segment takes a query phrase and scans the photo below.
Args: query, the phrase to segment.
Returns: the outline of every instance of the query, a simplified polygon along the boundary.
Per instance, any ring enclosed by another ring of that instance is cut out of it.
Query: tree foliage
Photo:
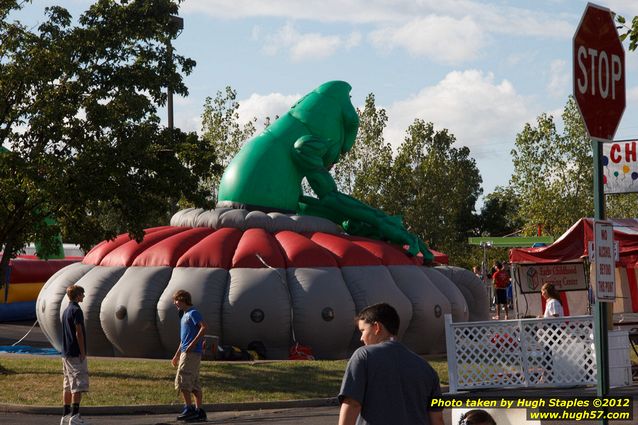
[[[491,236],[502,237],[512,235],[516,233],[523,227],[523,223],[519,216],[519,204],[518,200],[510,187],[503,187],[497,186],[493,192],[485,196],[483,205],[478,218],[478,226],[477,233],[482,236]]]
[[[215,156],[197,136],[161,127],[157,107],[166,104],[166,86],[181,95],[188,95],[181,76],[190,72],[196,63],[167,49],[179,30],[170,17],[178,12],[178,2],[167,0],[97,0],[74,24],[67,10],[57,6],[46,9],[45,21],[34,30],[10,18],[11,12],[29,6],[30,2],[4,1],[0,6],[0,141],[8,150],[0,154],[0,243],[4,252],[2,266],[28,243],[37,240],[50,245],[52,236],[61,231],[65,240],[78,243],[85,248],[126,230],[139,239],[148,225],[166,224],[165,218],[176,209],[178,199],[202,205],[206,195],[198,187],[198,181],[214,172]],[[44,217],[54,217],[58,225],[44,226]]]
[[[563,130],[560,134],[553,117],[546,114],[539,116],[535,125],[527,123],[522,132],[518,134],[512,155],[515,169],[509,187],[518,205],[518,218],[523,224],[523,234],[530,236],[536,235],[538,225],[543,229],[543,233],[558,237],[580,218],[593,216],[593,167],[592,146],[574,99],[570,97],[562,113]],[[616,194],[605,196],[607,217],[635,217],[636,194]]]
[[[384,207],[388,213],[403,216],[410,230],[423,238],[432,248],[446,252],[455,262],[462,258],[467,247],[467,237],[471,235],[476,225],[475,204],[482,191],[481,186],[482,180],[474,159],[470,157],[470,150],[466,147],[454,148],[455,137],[445,130],[435,130],[433,125],[417,118],[407,130],[405,139],[400,147],[391,168],[390,178],[384,194]]]
[[[334,167],[334,177],[340,191],[378,208],[382,208],[382,194],[388,179],[392,162],[392,147],[384,141],[383,133],[387,123],[387,115],[385,110],[376,107],[374,94],[370,93],[366,98],[363,109],[357,109],[360,121],[356,141],[352,149]]]
[[[223,171],[247,139],[253,136],[256,130],[255,126],[256,118],[254,118],[243,125],[239,124],[239,103],[236,99],[237,92],[228,85],[224,91],[218,91],[214,99],[210,97],[206,97],[202,117],[202,137],[210,149],[216,153],[220,167],[210,178],[202,182],[202,188],[208,191],[213,202],[217,201],[217,192]],[[270,122],[270,118],[266,118],[266,126]]]
[[[511,153],[514,165],[514,171],[511,181],[511,186],[519,202],[519,218],[524,222],[523,231],[526,235],[535,235],[539,224],[545,234],[559,235],[580,218],[590,216],[593,208],[592,187],[592,164],[591,145],[573,98],[569,98],[563,114],[564,131],[560,134],[552,115],[543,114],[538,117],[535,125],[526,124],[522,132],[517,135],[514,148]]]

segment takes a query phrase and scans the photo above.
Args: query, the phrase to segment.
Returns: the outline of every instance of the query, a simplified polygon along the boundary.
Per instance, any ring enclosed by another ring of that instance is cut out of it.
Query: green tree
[[[574,99],[570,96],[562,114],[563,130],[560,134],[551,115],[543,114],[537,118],[536,125],[526,124],[522,132],[518,134],[512,154],[515,169],[509,186],[518,200],[518,219],[522,221],[523,233],[528,236],[535,236],[539,225],[542,229],[544,234],[558,237],[580,218],[593,216],[593,163],[591,142],[588,136]],[[635,216],[636,194],[606,195],[606,210],[609,217],[630,217]]]
[[[481,187],[482,179],[468,148],[464,147],[457,148],[453,146],[456,141],[455,137],[445,130],[435,131],[433,124],[418,119],[407,129],[407,134],[392,165],[390,179],[384,191],[383,206],[388,213],[403,216],[408,229],[423,238],[432,248],[446,252],[454,263],[459,264],[464,257],[467,249],[467,237],[471,235],[476,227],[475,204],[482,191]]]
[[[497,186],[494,191],[486,196],[478,218],[478,225],[477,234],[483,236],[495,236],[499,237],[506,236],[516,233],[522,228],[523,224],[519,216],[519,202],[516,196],[510,187],[503,187]]]
[[[629,27],[627,24],[627,20],[621,15],[616,15],[615,17],[621,31],[620,37],[621,41],[626,41],[624,40],[629,39],[629,51],[635,51],[638,46],[638,16],[634,17]]]
[[[593,167],[590,142],[577,109],[574,99],[570,96],[563,113],[564,131],[560,134],[552,115],[541,114],[537,119],[536,125],[526,124],[522,132],[517,135],[514,148],[511,153],[513,158],[514,172],[511,181],[511,187],[519,201],[519,217],[523,222],[523,233],[529,236],[536,234],[538,226],[542,227],[543,233],[556,236],[561,234],[580,218],[590,216],[593,208],[592,187],[592,171]]]
[[[176,209],[178,199],[203,205],[206,196],[198,187],[199,179],[209,177],[214,170],[215,156],[198,136],[162,127],[156,108],[166,103],[166,87],[170,86],[177,95],[188,95],[181,75],[190,73],[195,64],[192,60],[171,52],[168,46],[179,30],[170,16],[178,13],[179,2],[168,0],[99,0],[80,16],[76,25],[66,9],[57,6],[46,9],[46,19],[37,29],[31,29],[10,18],[12,12],[29,6],[30,2],[11,0],[0,3],[0,143],[9,150],[0,153],[0,245],[3,250],[1,268],[29,242],[38,240],[45,246],[51,246],[53,237],[60,231],[66,241],[79,243],[85,250],[99,240],[111,238],[125,230],[138,239],[143,238],[143,228],[161,223]],[[58,225],[45,226],[45,217],[54,217]]]
[[[239,122],[239,103],[236,99],[237,92],[228,85],[224,92],[218,91],[214,99],[210,97],[206,98],[202,115],[202,137],[212,151],[217,153],[219,168],[209,179],[202,181],[202,187],[210,193],[210,198],[215,203],[217,199],[217,193],[222,174],[228,164],[243,145],[243,143],[255,134],[256,129],[254,123],[258,119],[254,118],[242,126]],[[266,117],[266,127],[270,122],[270,118]]]
[[[339,190],[377,208],[383,209],[382,200],[382,194],[388,179],[392,162],[392,147],[384,141],[383,132],[387,124],[387,115],[385,109],[377,109],[374,94],[370,93],[366,98],[363,110],[357,109],[360,122],[356,141],[353,147],[335,166],[333,172]]]

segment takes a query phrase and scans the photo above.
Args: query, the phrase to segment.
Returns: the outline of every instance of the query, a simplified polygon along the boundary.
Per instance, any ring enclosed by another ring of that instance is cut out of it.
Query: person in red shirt
[[[505,316],[505,320],[509,320],[507,296],[507,288],[510,282],[510,278],[508,273],[505,269],[500,261],[495,262],[496,271],[492,276],[496,299],[497,319],[501,320],[501,306],[504,306]]]

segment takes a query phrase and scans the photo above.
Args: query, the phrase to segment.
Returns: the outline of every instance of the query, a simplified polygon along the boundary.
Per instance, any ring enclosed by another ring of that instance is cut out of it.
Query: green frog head
[[[328,168],[335,164],[340,156],[348,152],[354,144],[359,123],[358,115],[350,99],[351,86],[345,81],[331,81],[323,84],[299,100],[290,110],[290,114],[308,127],[313,135],[324,140],[330,140],[331,151],[324,157],[324,165]]]

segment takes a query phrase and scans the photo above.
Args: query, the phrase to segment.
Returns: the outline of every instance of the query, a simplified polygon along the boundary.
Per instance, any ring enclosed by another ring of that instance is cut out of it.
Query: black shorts
[[[507,304],[507,289],[505,288],[495,288],[496,302],[496,304]]]

